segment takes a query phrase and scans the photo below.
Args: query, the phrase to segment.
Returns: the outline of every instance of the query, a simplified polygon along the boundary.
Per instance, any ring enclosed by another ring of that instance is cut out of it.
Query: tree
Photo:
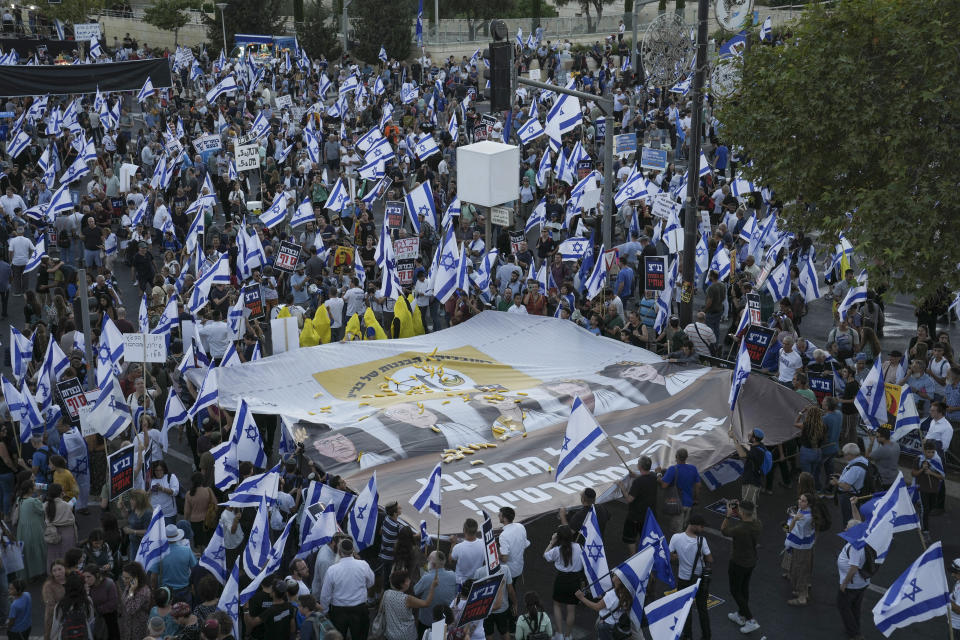
[[[228,54],[234,34],[238,33],[272,35],[279,35],[283,33],[284,12],[285,0],[258,0],[249,2],[245,0],[233,0],[224,11],[218,10],[210,16],[206,16],[204,21],[207,26],[208,48],[216,57],[223,45],[223,26],[225,26]],[[222,15],[225,19],[225,23],[221,23]]]
[[[743,80],[735,96],[722,104],[718,116],[724,141],[740,146],[753,166],[743,166],[743,173],[773,190],[778,200],[806,203],[784,208],[783,218],[790,231],[820,231],[829,242],[842,231],[864,258],[872,287],[885,284],[898,291],[926,298],[944,283],[955,290],[960,282],[960,228],[956,220],[956,186],[960,169],[957,152],[960,141],[956,105],[960,104],[960,76],[953,53],[960,48],[960,4],[952,0],[903,3],[898,0],[839,0],[828,8],[813,4],[792,27],[792,36],[785,46],[753,46],[743,60]]]
[[[354,0],[348,10],[357,20],[355,24],[356,47],[355,54],[359,59],[376,63],[381,45],[385,48],[390,58],[406,59],[410,54],[416,15],[416,6],[411,0],[393,0],[386,2],[379,0]]]
[[[603,6],[612,4],[614,0],[575,0],[585,15],[587,22],[587,28],[588,32],[594,32],[602,17],[603,13]],[[564,6],[573,0],[556,0],[557,6]],[[591,21],[591,6],[596,14],[596,22]]]
[[[460,17],[467,20],[468,32],[468,41],[475,41],[478,31],[485,31],[489,25],[489,21],[495,18],[502,18],[508,16],[513,9],[515,4],[514,0],[453,0],[449,2],[441,3],[441,17]],[[508,36],[513,39],[513,33]]]
[[[175,34],[175,47],[178,41],[178,30],[188,22],[188,16],[184,14],[183,10],[196,7],[197,3],[193,0],[157,0],[145,10],[144,21],[161,30],[172,30]]]
[[[90,14],[97,12],[105,6],[105,0],[64,0],[60,4],[48,4],[44,3],[41,12],[44,16],[53,19],[59,19],[64,22],[83,23],[90,21]]]
[[[315,0],[304,7],[304,21],[297,25],[297,32],[298,42],[308,53],[312,57],[319,57],[322,53],[329,59],[338,58],[342,51],[336,28],[332,23],[330,10],[320,0]]]

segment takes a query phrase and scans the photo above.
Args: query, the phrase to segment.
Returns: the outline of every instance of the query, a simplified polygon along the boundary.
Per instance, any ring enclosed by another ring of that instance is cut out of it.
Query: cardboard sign
[[[294,243],[289,241],[282,241],[275,257],[275,267],[280,270],[287,273],[292,273],[298,264],[300,257],[301,249],[300,245]]]
[[[809,388],[815,393],[818,405],[822,402],[824,397],[830,396],[834,396],[834,379],[832,375],[826,375],[822,376],[814,375],[808,375]]]
[[[216,134],[207,134],[197,138],[193,141],[193,145],[197,152],[200,153],[219,150],[222,148],[222,144],[220,136]]]
[[[497,542],[493,532],[493,526],[488,513],[484,512],[484,520],[481,527],[485,548],[485,553],[488,573],[492,575],[500,571],[500,564],[499,552],[497,546]]]
[[[388,201],[385,203],[384,214],[387,226],[391,229],[398,229],[403,226],[404,207],[404,203],[397,201]]]
[[[637,151],[637,139],[635,133],[628,133],[614,136],[614,155],[623,156],[628,155]]]
[[[250,318],[259,319],[263,317],[264,313],[264,308],[262,290],[259,284],[252,284],[243,288],[242,294],[244,301],[244,307],[250,311]]]
[[[502,581],[504,577],[502,573],[474,582],[467,597],[466,604],[456,625],[458,628],[485,618],[490,614]]]
[[[88,23],[74,24],[74,37],[76,41],[88,41],[94,38],[101,38],[101,31],[100,24],[97,22]]]
[[[760,295],[757,293],[749,293],[747,296],[747,304],[749,313],[750,323],[752,325],[762,325],[761,314],[761,306]]]
[[[767,352],[774,339],[775,329],[761,326],[751,326],[746,331],[743,339],[746,341],[747,349],[753,367],[760,367]]]
[[[523,231],[510,231],[509,236],[511,249],[511,253],[515,255],[520,252],[520,243],[525,240],[525,235]]]
[[[491,207],[490,216],[491,224],[503,227],[509,227],[511,224],[511,209],[507,207],[501,207],[497,206],[495,207]]]
[[[59,395],[62,406],[73,424],[79,424],[81,408],[88,405],[88,400],[77,377],[75,377],[57,382],[57,391]]]
[[[410,285],[413,281],[413,276],[415,265],[415,261],[419,254],[419,237],[409,237],[392,241],[396,262],[396,269],[399,280],[402,285]]]
[[[296,317],[286,317],[284,318],[275,318],[270,321],[271,335],[272,353],[276,354],[297,349],[299,348],[299,332],[298,321]]]
[[[166,337],[161,334],[124,333],[124,348],[125,360],[135,362],[162,363],[166,361],[167,356]]]
[[[275,100],[277,109],[291,108],[293,104],[292,96],[288,95],[278,95]]]
[[[651,214],[656,217],[667,219],[675,212],[679,214],[680,204],[675,202],[672,196],[666,193],[658,193],[653,198],[653,203],[651,209]]]
[[[108,456],[108,460],[110,492],[110,499],[114,500],[133,488],[134,484],[134,462],[135,446],[132,444],[123,448]]]
[[[259,144],[249,144],[236,147],[235,158],[235,163],[237,171],[245,171],[259,168]]]
[[[665,149],[655,149],[644,146],[641,153],[641,159],[640,164],[641,168],[652,169],[660,171],[666,171],[668,165],[667,152]]]
[[[646,291],[663,291],[665,287],[666,256],[645,256],[644,261],[644,286]]]

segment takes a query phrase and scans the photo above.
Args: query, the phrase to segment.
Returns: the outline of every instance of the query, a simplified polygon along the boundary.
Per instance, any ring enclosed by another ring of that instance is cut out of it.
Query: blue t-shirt
[[[189,585],[189,581],[192,568],[197,565],[197,560],[190,547],[171,543],[169,553],[161,560],[162,586],[166,586],[175,591],[184,588]]]
[[[9,630],[16,632],[23,632],[29,630],[32,625],[32,620],[31,613],[32,605],[31,594],[26,591],[10,604],[9,618],[13,620],[13,623]]]
[[[717,170],[723,170],[726,168],[728,159],[728,149],[725,145],[721,145],[716,149],[715,166]]]
[[[687,464],[677,464],[668,468],[661,481],[669,485],[675,483],[681,495],[681,502],[684,507],[692,507],[694,500],[694,486],[701,481],[699,475],[697,468],[693,465]]]
[[[615,287],[615,292],[622,297],[627,297],[632,296],[634,281],[634,272],[632,268],[628,267],[623,267],[618,274]]]

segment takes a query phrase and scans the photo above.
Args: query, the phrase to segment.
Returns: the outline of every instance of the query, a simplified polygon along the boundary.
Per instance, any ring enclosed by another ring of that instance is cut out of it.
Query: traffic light
[[[491,111],[500,111],[509,110],[512,105],[513,48],[512,43],[505,41],[491,43],[483,55],[489,62],[489,68],[484,71],[484,78],[489,81],[490,86],[486,93],[491,103]]]

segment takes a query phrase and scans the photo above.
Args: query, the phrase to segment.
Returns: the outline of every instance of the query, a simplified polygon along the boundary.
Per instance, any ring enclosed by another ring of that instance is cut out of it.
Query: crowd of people
[[[816,539],[860,519],[859,502],[894,483],[905,453],[887,428],[864,432],[854,399],[874,360],[885,355],[884,380],[909,387],[923,422],[910,476],[918,489],[923,532],[930,540],[930,516],[945,509],[943,477],[960,411],[960,372],[946,331],[934,337],[926,319],[903,351],[882,351],[884,297],[876,287],[862,304],[840,309],[859,277],[840,260],[827,260],[835,325],[819,348],[799,330],[808,307],[799,271],[818,249],[813,239],[776,230],[776,198],[763,190],[735,196],[737,153],[717,137],[718,123],[707,117],[708,170],[701,173],[698,207],[707,214],[700,241],[709,260],[700,277],[705,300],[694,321],[681,327],[672,294],[648,289],[643,267],[650,256],[677,260],[676,232],[653,204],[658,194],[680,194],[686,174],[674,166],[640,175],[646,196],[631,197],[623,186],[638,179],[631,157],[616,159],[615,257],[606,265],[599,241],[603,206],[578,208],[579,197],[602,179],[594,102],[577,106],[578,124],[559,134],[554,152],[546,135],[523,141],[515,124],[546,116],[559,96],[519,88],[514,111],[487,126],[477,112],[483,63],[477,56],[433,62],[425,52],[413,65],[387,57],[374,63],[288,52],[271,61],[231,60],[181,48],[168,55],[175,85],[165,90],[4,100],[15,117],[3,151],[0,289],[3,319],[10,319],[12,384],[5,384],[0,441],[0,495],[6,540],[22,542],[21,566],[9,571],[9,600],[0,598],[0,613],[12,638],[30,637],[33,611],[42,606],[44,640],[274,638],[364,640],[372,623],[390,640],[428,638],[434,620],[455,621],[475,580],[488,577],[483,539],[473,518],[441,549],[424,548],[395,503],[384,505],[376,546],[360,551],[350,537],[339,533],[314,555],[297,559],[293,535],[280,572],[267,577],[236,619],[219,605],[223,579],[197,562],[219,530],[228,568],[238,563],[255,525],[257,507],[220,506],[227,495],[215,487],[212,448],[229,439],[233,413],[213,403],[175,431],[192,460],[190,479],[170,473],[164,399],[174,394],[188,408],[199,392],[184,374],[191,367],[238,365],[271,354],[271,318],[297,317],[301,347],[354,339],[400,338],[440,330],[488,310],[554,316],[682,363],[726,356],[744,336],[741,321],[753,293],[758,293],[765,323],[777,333],[760,369],[812,402],[796,419],[797,439],[767,448],[761,426],[730,445],[743,462],[740,500],[728,502],[721,532],[734,540],[728,578],[737,609],[728,616],[746,634],[761,627],[749,606],[749,578],[757,563],[762,495],[772,493],[776,475],[798,499],[784,521],[783,575],[790,580],[792,606],[808,606]],[[621,638],[633,598],[618,576],[600,601],[583,591],[580,526],[593,509],[603,533],[611,516],[588,488],[548,543],[532,548],[558,570],[549,607],[523,580],[527,532],[513,508],[500,509],[499,550],[505,579],[489,616],[447,638],[571,639],[578,604],[597,612],[597,638]],[[612,41],[568,68],[569,43],[554,45],[533,33],[520,48],[519,65],[539,64],[560,85],[571,75],[580,90],[613,97],[615,116],[606,124],[687,159],[691,105],[683,93],[637,90],[623,81]],[[701,473],[678,448],[675,465],[658,470],[643,456],[621,490],[628,505],[621,540],[635,553],[651,512],[664,522],[679,588],[708,579],[713,559],[697,505]],[[513,225],[486,230],[487,209],[457,199],[456,148],[480,138],[523,143]],[[136,424],[113,437],[83,433],[51,394],[56,382],[75,378],[87,388],[115,380]],[[274,540],[292,516],[302,523],[310,481],[350,492],[342,480],[292,454],[284,459],[283,497],[268,512]],[[845,547],[838,558],[841,620],[849,638],[861,637],[859,608],[866,585],[863,552]],[[111,361],[111,327],[122,333],[151,331],[169,334],[169,360],[149,366]],[[107,455],[131,442],[136,446],[135,488],[115,501],[107,479]],[[164,515],[169,552],[150,572],[136,559],[155,508]],[[439,286],[448,247],[459,253],[463,275],[442,292]],[[279,443],[276,421],[257,416],[267,453],[274,456]],[[235,152],[245,144],[257,144],[257,169],[238,171]],[[706,587],[695,600],[701,637],[711,637]],[[9,395],[35,397],[41,420],[24,433],[24,402]],[[414,238],[415,255],[402,266],[391,245]],[[771,286],[769,276],[783,265],[791,274],[789,287]],[[815,395],[810,378],[829,378],[832,392]],[[32,603],[28,585],[42,579],[42,602]],[[240,480],[263,470],[243,461]],[[664,494],[677,491],[676,509],[664,507]],[[665,593],[662,581],[648,589],[648,599]],[[217,87],[232,77],[237,89],[221,93]],[[122,295],[133,281],[138,297]]]

